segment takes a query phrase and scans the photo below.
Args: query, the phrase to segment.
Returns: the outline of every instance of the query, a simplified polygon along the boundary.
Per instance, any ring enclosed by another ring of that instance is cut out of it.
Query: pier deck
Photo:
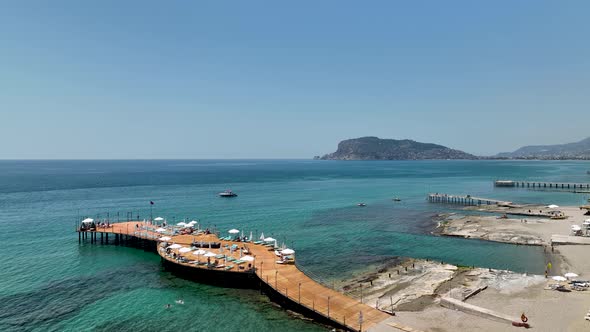
[[[590,190],[590,184],[586,183],[545,182],[539,181],[530,181],[508,180],[496,180],[493,185],[497,187],[518,188],[530,188],[535,189],[554,190],[561,191],[566,190],[581,191],[585,189],[586,191]]]
[[[441,193],[436,193],[434,194],[429,194],[427,198],[429,202],[434,203],[454,204],[463,205],[473,206],[480,205],[499,205],[508,206],[512,204],[512,202],[498,200],[486,198],[476,197],[468,195],[452,195]]]
[[[278,264],[274,250],[262,245],[246,242],[223,241],[213,234],[194,235],[169,235],[172,239],[166,242],[190,246],[193,241],[214,242],[231,245],[235,244],[241,247],[246,245],[250,255],[254,256],[253,270],[233,268],[231,272],[254,273],[263,284],[294,303],[322,316],[326,319],[354,331],[365,331],[393,316],[364,304],[337,291],[320,284],[312,279],[300,270],[293,264]],[[144,222],[124,222],[114,224],[108,228],[99,228],[95,231],[87,232],[96,243],[96,234],[111,234],[128,236],[156,242],[163,235],[149,231],[137,231],[135,226],[146,227]],[[206,266],[178,262],[167,256],[163,250],[158,249],[159,256],[175,264],[180,264],[197,269],[207,269]],[[197,258],[190,253],[182,254],[196,260]],[[214,252],[219,249],[209,249]]]

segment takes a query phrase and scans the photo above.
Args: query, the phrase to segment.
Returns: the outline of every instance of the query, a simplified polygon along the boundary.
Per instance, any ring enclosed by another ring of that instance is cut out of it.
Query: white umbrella
[[[571,227],[572,231],[580,231],[581,229],[582,228],[578,225],[572,225]]]
[[[569,273],[564,274],[565,277],[568,278],[573,278],[578,277],[578,274],[569,272]]]
[[[82,223],[91,223],[95,220],[91,218],[87,218],[83,220],[82,219]]]
[[[161,233],[166,231],[167,230],[163,228],[159,228],[154,231]]]
[[[195,251],[192,253],[198,255],[203,255],[207,253],[207,252],[201,249],[199,249]]]
[[[560,207],[558,205],[550,204],[552,205],[548,205],[547,208],[553,209],[558,208]]]
[[[248,239],[250,241],[252,241],[253,237],[253,233],[251,232],[250,231],[250,235]]]
[[[552,279],[556,281],[566,281],[567,279],[565,277],[561,276],[553,276]]]
[[[173,249],[177,249],[182,248],[182,245],[178,244],[173,244],[171,245],[167,248]]]
[[[180,248],[179,251],[181,253],[186,253],[191,251],[191,249],[186,247],[182,247],[184,248]]]
[[[254,261],[254,257],[247,255],[244,256],[239,259],[243,261],[247,261],[249,262]]]
[[[264,241],[263,240],[265,239],[264,234],[262,231],[260,238],[260,240]]]
[[[161,217],[157,217],[153,220],[156,221],[162,221],[165,219]]]
[[[177,222],[177,226],[186,226],[187,224],[183,222],[179,222],[178,224]]]
[[[287,249],[282,250],[281,253],[286,255],[290,255],[295,253],[296,252],[292,249],[287,248]]]
[[[271,237],[268,237],[263,239],[265,240],[263,241],[268,242],[272,242],[277,240]]]
[[[232,229],[227,232],[231,234],[236,234],[240,232],[240,231],[236,229]]]
[[[166,237],[162,237],[158,240],[163,241],[167,241],[171,240],[171,237],[165,236]]]
[[[208,252],[204,254],[204,257],[214,257],[218,255],[212,252]]]
[[[192,225],[198,224],[197,223],[197,221],[193,221],[195,220],[192,221],[187,224]]]

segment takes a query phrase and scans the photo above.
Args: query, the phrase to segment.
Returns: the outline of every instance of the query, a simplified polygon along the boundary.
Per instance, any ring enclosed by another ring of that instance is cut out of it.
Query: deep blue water
[[[387,161],[372,162],[241,160],[167,160],[163,161],[0,161],[0,249],[3,254],[0,272],[0,330],[33,331],[186,330],[226,331],[323,330],[320,326],[293,318],[257,292],[212,287],[178,279],[162,270],[158,256],[135,249],[110,246],[78,245],[74,227],[81,216],[124,218],[128,212],[143,219],[150,216],[149,200],[155,202],[153,215],[167,218],[169,222],[196,218],[203,224],[223,230],[238,228],[275,237],[296,249],[300,264],[322,279],[331,280],[350,276],[372,263],[395,256],[431,258],[453,263],[541,273],[544,265],[542,250],[537,248],[431,236],[433,214],[446,210],[445,206],[426,203],[427,192],[466,194],[529,203],[579,204],[585,201],[586,195],[577,194],[494,188],[492,182],[500,178],[553,181],[590,182],[589,162],[539,161]],[[240,194],[236,199],[220,199],[215,193],[229,188]],[[163,305],[181,297],[186,304],[166,311]],[[367,203],[365,209],[355,206],[360,201]],[[391,202],[396,195],[402,202]]]

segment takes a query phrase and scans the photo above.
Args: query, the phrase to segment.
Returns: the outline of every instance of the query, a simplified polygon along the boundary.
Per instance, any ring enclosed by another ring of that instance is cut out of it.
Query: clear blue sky
[[[334,151],[341,139],[370,135],[386,138],[406,138],[442,144],[477,154],[491,154],[525,145],[576,141],[589,135],[590,106],[590,1],[381,1],[359,2],[337,1],[23,1],[4,1],[0,5],[0,158],[306,158]]]

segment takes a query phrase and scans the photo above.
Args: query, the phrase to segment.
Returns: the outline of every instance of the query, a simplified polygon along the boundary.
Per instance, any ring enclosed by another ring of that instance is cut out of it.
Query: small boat
[[[398,202],[402,200],[401,199],[396,197],[391,200]]]
[[[218,194],[221,197],[236,197],[237,195],[237,194],[230,190],[227,190]]]
[[[357,206],[361,207],[365,207],[367,205],[364,203],[358,203]]]

